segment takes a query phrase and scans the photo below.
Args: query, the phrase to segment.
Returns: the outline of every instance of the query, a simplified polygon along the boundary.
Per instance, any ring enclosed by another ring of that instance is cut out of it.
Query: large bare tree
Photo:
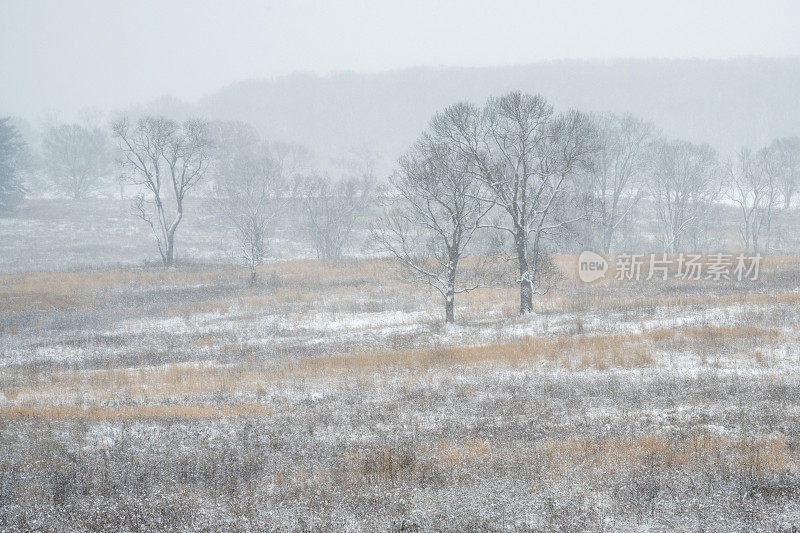
[[[373,229],[373,238],[380,250],[391,253],[405,268],[411,279],[425,284],[437,291],[444,298],[446,323],[453,323],[455,319],[454,295],[474,289],[481,285],[481,269],[473,268],[466,274],[459,270],[459,264],[492,203],[480,200],[480,183],[469,169],[473,162],[447,139],[439,137],[435,132],[423,136],[399,162],[399,171],[391,178],[388,198],[383,215],[377,220]]]
[[[139,217],[149,224],[153,232],[163,264],[167,266],[173,265],[175,260],[175,233],[184,216],[186,194],[203,178],[209,166],[211,143],[205,122],[201,120],[188,120],[182,123],[163,117],[146,116],[140,119],[133,126],[126,117],[114,122],[112,129],[119,142],[122,166],[127,172],[126,176],[134,183],[145,188],[146,194],[136,195],[135,208]],[[171,199],[174,203],[174,210],[168,209],[167,204]]]
[[[42,140],[42,153],[47,177],[55,188],[75,199],[83,198],[98,187],[102,178],[108,174],[112,158],[107,132],[98,127],[89,127],[79,124],[62,124],[48,129]]]
[[[471,169],[475,178],[481,182],[489,194],[484,199],[492,202],[504,212],[505,217],[491,226],[512,236],[518,268],[520,291],[520,314],[531,313],[533,293],[538,291],[536,283],[546,239],[577,219],[558,216],[568,211],[562,208],[570,198],[569,191],[574,171],[596,150],[594,128],[586,115],[573,111],[557,114],[542,96],[514,92],[498,98],[490,98],[481,111],[468,104],[458,104],[446,109],[431,125],[438,136],[450,140],[472,160]]]

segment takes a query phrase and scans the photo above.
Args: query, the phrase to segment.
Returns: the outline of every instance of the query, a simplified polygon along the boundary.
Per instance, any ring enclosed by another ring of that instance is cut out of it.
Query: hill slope
[[[760,145],[777,136],[800,134],[800,59],[741,59],[724,61],[684,60],[569,61],[496,68],[417,68],[378,74],[345,73],[328,77],[299,74],[272,80],[253,80],[234,84],[198,103],[198,111],[211,117],[245,120],[255,124],[267,138],[303,142],[323,157],[339,157],[351,149],[376,151],[384,164],[391,164],[418,135],[434,112],[462,98],[480,103],[488,96],[514,90],[542,93],[560,108],[572,106],[585,110],[629,112],[655,123],[669,136],[710,143],[720,150],[733,150],[743,145]]]

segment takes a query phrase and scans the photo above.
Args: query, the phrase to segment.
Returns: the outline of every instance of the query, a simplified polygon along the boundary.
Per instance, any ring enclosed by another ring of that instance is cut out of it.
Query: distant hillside
[[[800,135],[800,58],[796,59],[679,60],[571,61],[496,68],[419,68],[376,74],[343,74],[326,77],[299,74],[272,80],[254,80],[237,83],[200,102],[198,111],[210,117],[246,120],[257,126],[267,138],[303,142],[323,158],[341,157],[345,151],[367,149],[378,153],[386,169],[411,144],[434,112],[449,104],[464,99],[480,103],[488,96],[514,90],[542,93],[560,108],[573,106],[583,110],[629,112],[655,123],[668,135],[711,144],[724,152],[745,145],[760,145],[777,136]]]

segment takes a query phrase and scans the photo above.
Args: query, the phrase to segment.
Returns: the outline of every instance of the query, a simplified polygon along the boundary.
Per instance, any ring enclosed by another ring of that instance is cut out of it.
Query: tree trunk
[[[254,262],[251,262],[249,266],[250,266],[250,284],[255,284],[257,281],[257,275],[256,266]]]
[[[515,237],[518,260],[520,280],[520,315],[524,315],[532,312],[532,281],[529,277],[529,268],[527,256],[527,249],[525,241],[525,236],[516,235]]]
[[[771,219],[772,215],[771,211],[773,211],[771,205],[768,209],[767,219],[766,238],[766,243],[765,250],[769,252],[771,249],[771,229],[772,221]]]
[[[177,199],[177,213],[172,223],[166,231],[166,241],[165,266],[172,266],[174,263],[174,237],[178,226],[182,219],[182,199]]]
[[[447,293],[445,305],[446,317],[446,323],[450,324],[454,323],[454,296],[452,290]]]
[[[451,250],[449,253],[449,261],[447,275],[447,287],[445,299],[446,299],[446,323],[454,323],[454,298],[455,294],[456,272],[459,257]]]
[[[613,229],[607,227],[603,232],[603,244],[602,246],[604,254],[610,254],[611,245],[613,238]]]
[[[164,261],[164,266],[168,267],[174,265],[174,233],[167,234],[166,248],[163,259]]]
[[[256,268],[257,264],[257,256],[256,247],[254,243],[254,239],[251,239],[250,248],[250,252],[249,256],[248,265],[250,269],[250,284],[255,284],[257,280],[257,272]]]

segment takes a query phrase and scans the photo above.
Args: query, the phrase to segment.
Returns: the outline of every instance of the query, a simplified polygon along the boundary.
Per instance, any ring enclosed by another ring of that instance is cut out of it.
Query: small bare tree
[[[15,126],[10,123],[10,117],[0,118],[0,216],[12,211],[22,199],[26,190],[21,177],[21,170],[25,166],[23,162],[27,149],[26,144]]]
[[[700,231],[703,222],[709,211],[709,207],[715,200],[719,191],[716,153],[707,145],[697,145],[684,141],[659,141],[654,145],[652,164],[648,179],[648,189],[656,214],[659,226],[659,240],[665,252],[672,253],[680,251],[686,240]]]
[[[264,142],[252,146],[241,144],[236,153],[220,161],[220,167],[216,169],[213,205],[225,223],[234,229],[240,246],[242,256],[250,271],[250,281],[254,284],[257,280],[257,266],[264,261],[267,251],[267,239],[273,230],[282,206],[281,193],[282,182],[279,167],[270,156],[269,148]]]
[[[302,227],[313,242],[318,258],[334,259],[342,257],[342,250],[349,240],[355,226],[372,199],[375,184],[372,176],[360,178],[347,178],[336,181],[327,176],[313,175],[298,178],[295,183],[296,195],[299,199],[302,217]]]
[[[446,140],[434,135],[426,134],[419,140],[411,151],[400,160],[400,168],[390,181],[390,192],[383,216],[375,223],[372,234],[379,250],[392,254],[406,269],[412,279],[425,284],[437,291],[444,298],[446,323],[454,323],[454,295],[472,290],[481,285],[481,270],[474,268],[466,274],[457,269],[491,204],[481,200],[479,192],[480,182],[475,180],[469,168],[472,162]]]
[[[766,156],[767,172],[773,177],[776,186],[783,198],[784,209],[790,209],[792,200],[800,185],[800,138],[796,137],[775,139],[765,150]]]
[[[313,157],[311,151],[306,147],[300,144],[277,141],[269,143],[269,150],[270,156],[277,167],[278,172],[282,179],[287,181],[293,179],[309,170]]]
[[[256,128],[249,123],[238,121],[210,121],[207,126],[209,136],[213,143],[212,152],[213,167],[209,173],[209,178],[213,180],[233,167],[235,159],[243,153],[253,152],[262,142],[260,136]]]
[[[645,188],[644,177],[648,159],[648,148],[653,139],[653,126],[629,115],[621,116],[606,114],[593,117],[597,130],[598,150],[593,154],[585,171],[578,173],[577,188],[591,202],[592,220],[597,222],[600,235],[600,245],[602,252],[609,253],[618,229],[624,222],[643,196]]]
[[[48,179],[57,189],[75,199],[84,198],[98,187],[101,179],[108,173],[112,158],[107,133],[99,127],[90,128],[79,124],[64,124],[49,128],[42,139],[42,153]]]
[[[741,221],[739,230],[745,251],[759,252],[759,238],[769,222],[771,212],[777,198],[771,183],[769,176],[759,158],[748,149],[743,148],[738,153],[735,159],[727,164],[725,170],[725,176],[728,182],[726,189],[726,196],[737,205],[740,213]]]
[[[163,264],[167,266],[173,265],[175,258],[175,233],[184,215],[186,193],[202,179],[209,166],[211,143],[208,136],[206,123],[201,120],[189,120],[182,123],[163,117],[148,116],[138,120],[134,127],[125,117],[117,121],[112,126],[115,137],[119,140],[121,164],[127,171],[128,179],[146,189],[149,199],[143,194],[137,195],[134,206],[139,217],[149,224],[153,232]],[[170,194],[175,204],[174,214],[170,213],[165,203]]]

